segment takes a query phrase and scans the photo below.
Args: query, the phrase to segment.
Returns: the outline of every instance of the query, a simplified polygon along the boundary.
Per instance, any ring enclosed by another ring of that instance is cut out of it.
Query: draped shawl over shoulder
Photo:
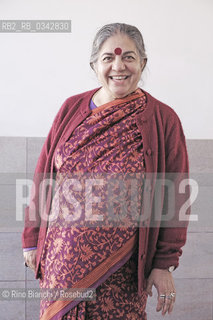
[[[188,221],[179,223],[180,211],[183,205],[189,198],[189,188],[186,188],[184,193],[179,193],[179,186],[181,181],[188,178],[188,157],[186,147],[185,138],[180,120],[173,109],[153,97],[148,93],[143,90],[146,95],[147,103],[146,110],[136,116],[136,122],[143,138],[144,157],[147,179],[145,186],[143,205],[143,209],[147,218],[141,221],[139,229],[138,272],[138,292],[140,293],[152,268],[160,268],[165,269],[172,265],[177,267],[179,263],[179,258],[182,253],[181,247],[185,244]],[[37,246],[37,257],[36,278],[40,278],[40,260],[46,234],[47,227],[47,223],[46,219],[42,219],[39,210],[39,185],[42,179],[48,175],[53,176],[54,172],[54,154],[59,146],[69,139],[74,129],[91,113],[89,105],[91,99],[94,93],[101,88],[99,88],[79,94],[66,99],[55,118],[52,126],[43,146],[36,168],[34,178],[35,187],[32,193],[30,205],[26,208],[25,215],[25,227],[22,236],[22,244],[24,248]],[[163,180],[168,175],[175,191],[175,203],[172,216],[175,223],[172,224],[166,221],[162,224],[159,218],[153,225],[154,217],[162,217],[168,209],[166,194],[163,188],[156,189],[158,177],[158,173]],[[46,207],[42,209],[48,214],[50,210],[51,202],[51,187],[48,192]],[[154,202],[156,198],[156,193],[160,197],[160,201],[157,206]],[[185,213],[189,215],[189,208]]]

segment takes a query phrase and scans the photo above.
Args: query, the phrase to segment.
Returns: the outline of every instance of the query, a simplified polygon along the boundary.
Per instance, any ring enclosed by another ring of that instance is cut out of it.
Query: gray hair
[[[134,42],[137,49],[138,50],[141,62],[145,62],[145,66],[147,62],[147,56],[145,51],[145,47],[142,35],[140,31],[134,26],[122,23],[111,23],[113,24],[108,24],[102,27],[97,33],[93,42],[91,55],[90,60],[90,65],[93,70],[94,70],[94,65],[97,61],[99,52],[100,51],[103,44],[107,39],[116,34],[121,33],[125,34],[126,35]]]

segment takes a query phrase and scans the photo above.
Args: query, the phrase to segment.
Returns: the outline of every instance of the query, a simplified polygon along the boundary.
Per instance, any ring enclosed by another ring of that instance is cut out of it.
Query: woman
[[[156,287],[158,293],[157,308],[162,314],[171,313],[175,302],[175,289],[171,271],[178,266],[179,260],[186,237],[187,222],[180,223],[179,212],[188,197],[188,190],[180,194],[176,191],[172,209],[166,198],[168,191],[158,183],[169,179],[171,185],[168,190],[178,190],[180,182],[188,176],[188,160],[184,136],[180,120],[172,109],[138,87],[139,82],[147,61],[142,35],[136,27],[125,24],[113,23],[101,28],[94,39],[90,64],[101,84],[101,87],[69,98],[65,101],[57,115],[41,152],[34,177],[35,185],[30,205],[26,210],[23,243],[25,263],[34,270],[42,288],[96,288],[96,301],[74,300],[41,301],[40,319],[146,319],[145,309],[148,295],[152,296],[152,285]],[[125,181],[127,173],[137,181],[136,190],[138,195],[133,206],[126,205],[127,215],[117,224],[111,222],[113,206],[108,210],[105,200],[101,205],[97,199],[101,194],[106,201],[106,186],[110,186],[111,197],[108,206],[115,200],[115,213],[121,212],[127,195],[116,183],[121,180]],[[46,203],[39,212],[39,184],[49,175],[51,180],[56,175],[55,193],[52,197],[53,186],[42,192],[42,201]],[[86,195],[98,185],[94,192],[97,196],[93,201],[95,214],[90,212],[91,205],[86,204]],[[172,211],[171,219],[161,219]],[[85,181],[88,173],[90,179],[90,186]],[[119,194],[119,199],[116,203],[114,196]],[[50,218],[48,224],[46,218],[49,214]],[[117,179],[111,179],[115,173]],[[78,205],[73,205],[73,198]],[[90,219],[90,225],[85,224]],[[74,197],[70,200],[71,192]]]

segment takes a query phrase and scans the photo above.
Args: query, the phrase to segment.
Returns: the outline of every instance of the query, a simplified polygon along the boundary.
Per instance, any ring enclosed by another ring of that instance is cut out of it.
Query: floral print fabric
[[[88,277],[99,266],[105,263],[134,237],[139,233],[132,212],[133,208],[128,201],[130,197],[131,188],[122,189],[116,181],[123,180],[128,176],[136,177],[139,175],[137,190],[142,191],[144,169],[143,145],[142,138],[135,122],[135,114],[143,111],[146,106],[146,98],[142,91],[137,91],[129,102],[107,104],[97,108],[75,129],[69,140],[59,147],[55,155],[55,164],[57,185],[52,204],[51,213],[55,219],[50,221],[44,245],[41,263],[41,273],[40,288],[71,288]],[[64,314],[63,319],[141,319],[145,319],[146,293],[139,298],[137,292],[137,247],[128,261],[124,263],[104,281],[99,284],[96,291],[97,301],[81,301]],[[85,174],[96,178],[103,174],[105,183],[94,190],[94,196],[101,196],[105,201],[93,203],[92,211],[97,217],[101,216],[105,218],[98,225],[97,218],[88,225],[85,224],[85,179]],[[111,189],[111,196],[119,195],[119,201],[115,202],[113,209],[115,215],[122,211],[122,203],[126,201],[127,214],[120,224],[115,226],[114,219],[111,223],[104,213],[112,211],[107,210],[105,198],[106,188],[111,183],[113,174],[117,176]],[[46,311],[54,306],[54,302],[41,300],[40,318],[45,320]],[[140,213],[141,203],[141,191],[134,208],[136,214]],[[72,185],[65,180],[70,176],[79,182]],[[73,201],[68,201],[72,192],[78,205],[73,205]],[[64,217],[72,218],[76,217],[76,211],[78,219],[72,219],[64,224]],[[63,318],[56,315],[53,319],[61,319]],[[101,280],[97,273],[97,280]]]
[[[147,299],[147,293],[143,292],[141,298],[137,294],[137,249],[130,259],[117,271],[113,274],[102,284],[97,288],[96,293],[97,297],[96,301],[87,302],[85,301],[81,302],[74,308],[67,313],[63,318],[63,320],[83,320],[87,319],[104,320],[114,320],[118,319],[127,320],[146,320],[147,318],[145,310]]]

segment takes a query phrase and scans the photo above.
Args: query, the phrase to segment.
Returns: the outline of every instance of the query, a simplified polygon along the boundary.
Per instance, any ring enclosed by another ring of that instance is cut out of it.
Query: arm
[[[170,313],[172,312],[175,300],[175,296],[171,298],[170,294],[176,292],[172,275],[167,269],[171,266],[179,267],[179,258],[182,253],[181,247],[185,244],[188,221],[183,222],[179,221],[179,215],[181,207],[189,197],[189,188],[187,189],[185,194],[179,194],[179,184],[184,179],[188,179],[189,166],[184,133],[179,119],[173,111],[171,119],[165,124],[165,164],[166,172],[165,177],[171,181],[174,188],[174,195],[172,207],[167,204],[170,198],[166,189],[165,191],[163,209],[163,214],[167,214],[171,207],[173,211],[172,219],[168,221],[162,221],[160,226],[158,238],[155,255],[152,263],[153,268],[147,282],[146,290],[151,297],[152,295],[152,284],[156,287],[158,294],[158,301],[156,311],[162,310],[162,314],[165,315],[167,311]],[[159,296],[163,294],[167,295],[165,299]],[[185,213],[189,215],[189,210]]]
[[[22,247],[25,248],[36,247],[38,239],[39,231],[41,220],[39,212],[39,200],[40,202],[39,193],[39,187],[41,182],[45,176],[45,174],[50,172],[51,159],[50,154],[54,147],[54,140],[57,133],[58,128],[61,122],[62,115],[62,111],[64,110],[66,105],[66,101],[65,101],[55,118],[51,128],[42,148],[36,167],[33,180],[33,187],[31,191],[31,195],[30,202],[29,206],[25,208],[25,226],[22,235]]]
[[[169,118],[166,126],[165,135],[165,165],[166,171],[165,176],[171,183],[173,190],[170,195],[168,188],[165,189],[163,209],[163,215],[169,215],[172,217],[167,221],[162,221],[161,224],[158,237],[157,248],[153,262],[153,268],[165,269],[172,265],[178,268],[179,262],[179,258],[182,253],[181,247],[185,245],[186,240],[188,221],[180,221],[180,210],[183,205],[190,197],[190,192],[189,185],[186,189],[186,193],[182,194],[179,192],[179,188],[181,181],[189,178],[189,166],[185,138],[180,120],[173,111],[173,117]],[[190,211],[188,208],[186,215],[190,215]]]

